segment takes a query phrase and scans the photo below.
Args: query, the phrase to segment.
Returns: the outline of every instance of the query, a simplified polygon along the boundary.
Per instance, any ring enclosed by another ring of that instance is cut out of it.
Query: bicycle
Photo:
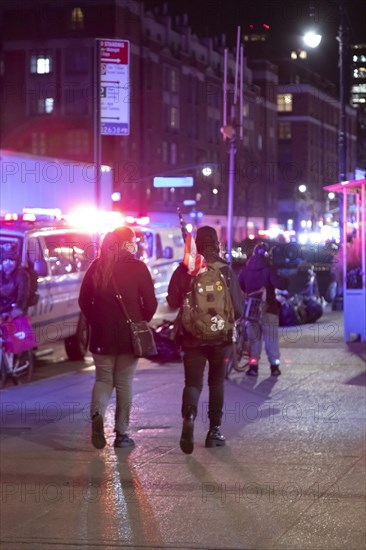
[[[17,385],[30,382],[32,378],[34,369],[34,358],[33,351],[30,349],[17,354],[7,350],[3,329],[0,322],[0,389],[4,388],[7,382],[8,377],[11,376],[14,384]]]
[[[234,370],[241,373],[246,371],[249,367],[250,351],[249,340],[246,328],[246,321],[249,321],[259,323],[265,306],[266,294],[266,289],[263,287],[258,290],[247,294],[245,298],[244,307],[244,312],[241,318],[235,323],[233,339],[232,351],[226,360],[227,361],[226,378],[228,378],[231,371]]]
[[[249,344],[245,324],[245,320],[242,316],[235,324],[231,352],[226,359],[226,378],[229,378],[230,373],[234,370],[241,373],[246,371],[249,366]]]

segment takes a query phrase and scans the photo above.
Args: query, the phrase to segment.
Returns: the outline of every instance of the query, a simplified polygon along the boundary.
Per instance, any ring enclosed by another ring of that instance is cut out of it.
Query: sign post
[[[129,41],[121,40],[99,39],[100,55],[100,97],[101,135],[114,135],[121,136],[130,134],[130,87],[129,68],[130,46]]]
[[[101,205],[101,166],[102,162],[101,145],[101,135],[125,136],[130,134],[130,88],[129,69],[130,47],[129,41],[114,39],[95,39],[94,65],[94,156],[95,178],[95,201],[97,210]]]

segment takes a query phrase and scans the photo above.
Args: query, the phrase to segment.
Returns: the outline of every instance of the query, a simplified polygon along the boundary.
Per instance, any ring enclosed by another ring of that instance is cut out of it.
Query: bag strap
[[[126,318],[126,320],[128,324],[132,323],[132,320],[129,315],[121,294],[118,290],[117,286],[116,281],[113,274],[112,273],[111,279],[113,287],[116,293],[116,297],[119,305],[123,314]]]

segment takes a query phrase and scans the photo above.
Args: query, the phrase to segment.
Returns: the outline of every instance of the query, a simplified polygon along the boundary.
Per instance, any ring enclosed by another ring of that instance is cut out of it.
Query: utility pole
[[[235,124],[238,94],[238,90],[239,72],[240,74],[240,119],[239,123],[240,129],[240,138],[242,138],[243,132],[242,124],[243,110],[243,52],[243,46],[240,47],[240,26],[237,31],[236,57],[234,94],[233,101],[230,108],[230,119],[228,124],[227,117],[227,71],[228,51],[225,47],[224,54],[224,72],[223,95],[223,126],[221,130],[224,140],[228,144],[229,154],[228,201],[227,228],[227,247],[228,261],[231,266],[232,263],[233,220],[234,187],[235,177],[235,155],[237,150],[236,143],[236,135]]]
[[[339,182],[347,181],[347,146],[346,123],[346,103],[344,74],[345,64],[346,42],[345,15],[345,8],[343,0],[340,0],[339,4],[340,14],[340,21],[337,39],[339,43],[339,90],[340,112],[340,118],[338,142],[339,170]],[[343,244],[344,236],[344,225],[346,222],[346,212],[344,212],[344,202],[343,193],[339,193],[339,219],[340,243]]]

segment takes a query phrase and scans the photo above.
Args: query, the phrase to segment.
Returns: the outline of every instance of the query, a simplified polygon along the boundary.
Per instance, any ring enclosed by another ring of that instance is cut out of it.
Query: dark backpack
[[[184,298],[182,310],[182,324],[186,332],[190,333],[195,337],[208,342],[223,342],[231,340],[235,321],[234,310],[227,280],[222,272],[223,266],[220,262],[215,262],[207,265],[207,271],[193,277],[190,283],[190,289],[186,294]]]
[[[39,299],[38,288],[38,276],[37,272],[31,267],[29,266],[24,268],[24,269],[28,274],[30,282],[30,287],[28,299],[27,304],[27,308],[28,308],[37,304]]]

